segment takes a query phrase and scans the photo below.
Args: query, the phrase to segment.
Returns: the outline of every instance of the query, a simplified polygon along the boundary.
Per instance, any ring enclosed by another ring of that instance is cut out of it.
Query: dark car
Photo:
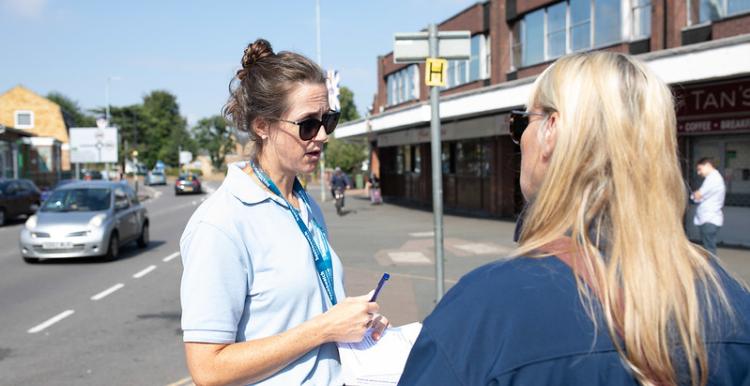
[[[187,175],[180,175],[177,179],[175,183],[175,194],[178,195],[184,193],[201,193],[202,191],[201,184],[197,176],[189,174]]]
[[[104,180],[103,176],[101,172],[97,170],[83,170],[81,173],[81,179],[86,181],[95,180]]]
[[[7,220],[15,218],[22,215],[31,215],[35,213],[39,207],[41,200],[41,193],[32,181],[23,179],[11,179],[7,180],[0,180],[0,226],[4,225]]]

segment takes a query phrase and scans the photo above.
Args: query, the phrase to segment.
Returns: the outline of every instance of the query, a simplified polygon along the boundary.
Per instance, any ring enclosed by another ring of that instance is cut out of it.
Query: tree
[[[344,86],[340,88],[339,98],[341,109],[340,123],[361,119],[359,113],[353,100],[354,96],[352,91],[347,87]]]
[[[353,173],[357,171],[361,165],[367,158],[366,146],[362,144],[345,142],[331,136],[326,146],[326,164],[332,167],[339,167],[344,171],[348,173]],[[349,121],[359,119],[360,117],[353,99],[353,93],[348,87],[341,87],[339,97],[341,109],[341,115],[339,120],[339,124]]]
[[[79,105],[78,102],[57,91],[51,91],[46,97],[46,98],[59,105],[63,111],[65,120],[69,127],[96,127],[96,119],[92,116],[85,114]]]
[[[196,141],[200,144],[200,147],[208,152],[212,165],[215,169],[220,170],[223,166],[225,158],[228,154],[232,153],[235,147],[232,132],[223,116],[215,115],[212,117],[201,119],[193,129]]]
[[[145,96],[141,110],[144,129],[143,150],[140,156],[149,168],[154,166],[157,160],[161,160],[169,165],[178,165],[178,147],[195,153],[197,147],[194,140],[190,136],[186,129],[186,120],[180,115],[179,106],[175,96],[167,91],[156,90]]]

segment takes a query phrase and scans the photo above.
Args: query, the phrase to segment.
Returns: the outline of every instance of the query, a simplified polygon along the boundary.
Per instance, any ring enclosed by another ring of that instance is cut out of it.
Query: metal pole
[[[434,86],[430,90],[431,116],[431,158],[434,224],[435,264],[436,268],[436,303],[440,301],[444,293],[444,264],[443,241],[443,195],[442,178],[441,155],[441,135],[439,105],[439,88]],[[438,35],[437,27],[434,23],[429,26],[429,51],[431,57],[436,58],[439,56],[437,35]]]
[[[105,116],[107,122],[107,126],[109,125],[110,115],[109,93],[110,81],[111,77],[107,77],[107,79],[105,89],[105,107],[106,111]]]
[[[322,68],[322,54],[321,35],[320,12],[320,0],[316,0],[316,38],[317,60],[318,65]],[[325,202],[326,198],[325,167],[325,153],[326,152],[322,151],[319,163],[320,167],[319,171],[320,175],[320,191],[321,203]]]

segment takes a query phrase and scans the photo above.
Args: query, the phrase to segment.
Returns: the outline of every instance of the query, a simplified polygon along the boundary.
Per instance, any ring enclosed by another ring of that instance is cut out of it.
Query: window
[[[489,58],[487,40],[486,36],[482,34],[478,34],[471,37],[471,57],[469,63],[469,68],[468,81],[471,82],[481,79],[485,79],[489,77],[488,74]]]
[[[15,111],[15,118],[14,127],[21,129],[28,129],[34,127],[34,113],[31,111]]]
[[[618,42],[622,40],[621,23],[621,0],[594,0],[594,8],[595,12],[594,17],[594,41],[596,46],[602,46]]]
[[[566,3],[564,2],[552,6],[547,9],[547,31],[546,35],[547,45],[547,58],[553,58],[560,57],[566,53]]]
[[[527,14],[512,27],[511,41],[512,51],[512,61],[514,68],[525,67],[552,60],[568,53],[581,51],[617,43],[627,39],[641,39],[650,35],[651,14],[651,0],[570,0],[556,3],[545,8],[541,8]],[[630,31],[625,33],[622,26],[627,25],[625,17],[633,19]]]
[[[591,24],[591,0],[570,0],[570,27],[569,27],[571,51],[575,52],[591,48],[591,40],[590,36]]]
[[[523,65],[528,65],[543,62],[545,57],[544,48],[544,8],[526,15],[523,21],[524,24],[522,42]]]
[[[412,151],[412,159],[413,157],[412,166],[412,172],[416,174],[420,174],[421,172],[421,167],[422,165],[421,160],[421,156],[420,145],[414,145]]]
[[[404,149],[402,146],[398,146],[400,147],[397,147],[396,158],[396,174],[400,175],[404,173]]]
[[[632,0],[632,36],[634,39],[650,37],[651,32],[651,0]]]
[[[489,54],[487,49],[486,36],[481,34],[473,35],[470,42],[471,48],[470,60],[449,60],[447,70],[446,89],[451,88],[474,81],[488,78],[488,60]]]
[[[441,154],[442,166],[443,174],[455,174],[456,170],[455,160],[456,158],[456,142],[444,142],[442,145],[442,150]]]
[[[700,0],[699,17],[700,24],[701,23],[712,21],[737,14],[746,12],[750,12],[750,0]],[[688,7],[695,2],[688,0],[688,1]]]
[[[386,80],[387,104],[389,106],[398,104],[419,98],[419,88],[420,84],[419,79],[418,67],[415,63],[404,68],[387,76]]]

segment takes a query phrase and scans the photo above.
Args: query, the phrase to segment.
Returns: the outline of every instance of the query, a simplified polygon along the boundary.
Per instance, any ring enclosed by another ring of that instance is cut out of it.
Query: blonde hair
[[[689,375],[692,385],[705,384],[709,373],[704,327],[711,324],[711,320],[703,320],[703,310],[712,318],[717,310],[732,312],[716,271],[705,251],[688,241],[682,225],[686,204],[686,192],[678,161],[674,102],[670,89],[641,62],[627,55],[603,52],[568,55],[557,61],[536,80],[528,107],[540,108],[548,113],[557,112],[555,147],[543,182],[527,210],[518,248],[512,255],[545,256],[539,250],[565,235],[570,235],[579,292],[596,327],[592,294],[585,286],[582,277],[587,278],[592,290],[601,303],[601,312],[616,348],[641,384],[678,384]],[[690,374],[676,374],[677,361],[687,364]],[[716,298],[722,307],[714,307]]]

